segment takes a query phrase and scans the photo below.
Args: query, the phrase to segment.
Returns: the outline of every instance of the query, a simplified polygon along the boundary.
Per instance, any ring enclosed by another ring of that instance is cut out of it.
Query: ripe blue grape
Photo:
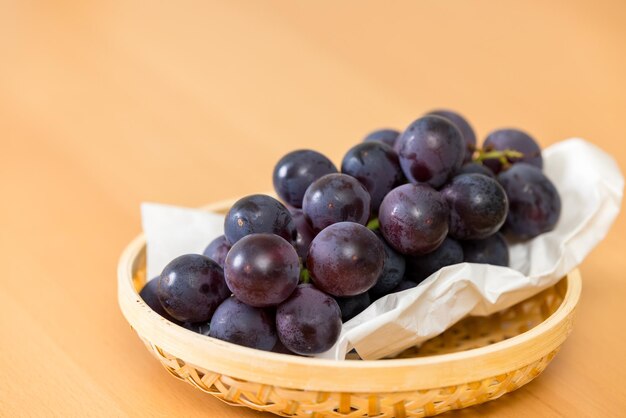
[[[231,294],[225,282],[223,270],[216,262],[205,256],[196,254],[186,254],[178,257],[171,261],[164,269],[159,278],[157,294],[162,306],[172,317],[182,322],[197,322],[208,321],[219,304]]]
[[[505,221],[508,210],[508,200],[505,192],[501,185],[494,179],[480,174],[464,174],[454,177],[450,183],[440,191],[448,203],[450,210],[450,216],[449,235],[457,239],[480,239],[488,237],[498,231]]]
[[[497,233],[485,239],[477,240],[471,240],[463,241],[462,243],[464,255],[464,261],[474,263],[493,264],[491,265],[505,266],[509,266],[509,257],[508,246],[504,238],[500,233]]]
[[[220,236],[211,241],[208,245],[203,252],[203,256],[204,255],[210,258],[219,264],[223,269],[225,259],[228,252],[230,248],[230,245],[224,235],[220,235]]]
[[[383,245],[385,254],[383,270],[376,283],[370,290],[369,292],[376,300],[377,298],[387,294],[395,288],[402,280],[405,274],[405,257],[397,252],[387,243],[379,232],[376,234]]]
[[[465,142],[461,133],[449,120],[438,116],[424,116],[411,124],[402,134],[398,140],[397,147],[400,164],[407,178],[414,183],[426,183],[435,188],[442,186],[460,167],[465,157]]]
[[[473,152],[476,148],[476,136],[473,129],[466,119],[457,113],[449,110],[434,110],[426,114],[429,115],[433,115],[443,117],[450,121],[458,128],[462,135],[465,143],[465,156],[464,161],[467,162],[471,160]]]
[[[342,325],[340,308],[333,298],[312,286],[302,286],[297,288],[287,300],[278,306],[276,314],[276,324],[278,336],[286,348],[298,354],[309,355],[320,353],[326,351],[332,347],[339,337]]]
[[[143,301],[154,311],[161,316],[170,321],[176,323],[180,323],[170,315],[163,307],[160,302],[158,298],[158,284],[159,282],[158,277],[156,277],[146,283],[141,290],[139,294]]]
[[[488,168],[485,165],[474,162],[467,162],[453,175],[456,176],[463,174],[482,174],[492,178],[496,178],[495,177],[494,173]]]
[[[397,139],[401,133],[396,130],[392,129],[380,129],[370,133],[364,138],[363,142],[376,141],[381,142],[386,144],[393,148]]]
[[[485,140],[483,146],[484,151],[502,151],[509,150],[521,152],[524,156],[520,158],[511,157],[507,158],[508,164],[514,164],[518,162],[528,163],[542,170],[543,164],[543,160],[541,154],[541,150],[538,144],[531,136],[524,132],[516,129],[500,129],[489,134]],[[484,159],[483,164],[490,168],[493,172],[497,174],[505,168],[498,158]]]
[[[294,243],[297,237],[297,231],[291,215],[285,206],[277,200],[267,195],[258,194],[244,197],[236,202],[226,214],[224,226],[225,235],[229,243],[232,245],[242,238],[250,234],[259,233],[266,233],[279,235],[290,243]]]
[[[301,208],[305,191],[314,181],[327,174],[337,173],[337,169],[333,163],[326,157],[320,153],[312,150],[297,150],[287,154],[279,160],[274,169],[273,176],[273,182],[275,190],[279,197],[288,204],[296,208]]]
[[[421,256],[410,256],[406,258],[406,271],[405,278],[414,282],[419,283],[437,271],[446,266],[460,263],[464,261],[464,256],[461,244],[457,241],[451,238],[447,237],[439,247],[434,251]]]
[[[311,244],[306,264],[312,278],[313,283],[321,290],[334,296],[344,297],[357,295],[365,292],[374,286],[383,269],[384,259],[384,247],[374,233],[362,225],[351,222],[340,222],[327,227],[316,236]]]
[[[209,334],[211,337],[247,347],[268,351],[272,350],[276,343],[277,339],[277,335],[275,327],[275,317],[273,312],[266,308],[259,308],[250,306],[240,301],[236,297],[232,296],[219,305],[212,318],[210,325],[210,330]]]
[[[304,195],[303,204],[303,211],[314,231],[317,232],[334,223],[348,221],[365,225],[369,219],[371,198],[364,186],[355,178],[345,174],[328,174],[311,184]]]
[[[425,184],[405,184],[391,191],[385,198],[380,207],[379,214],[380,230],[386,241],[395,249],[403,254],[418,255],[425,254],[434,250],[442,243],[448,233],[449,209],[444,197],[431,187]]]
[[[301,209],[291,208],[289,210],[296,226],[297,234],[295,245],[296,250],[300,258],[305,262],[310,244],[315,236],[315,233],[310,225]]]
[[[553,230],[560,216],[561,208],[561,202],[559,194],[553,183],[547,178],[539,168],[523,163],[517,163],[507,170],[498,175],[498,180],[503,187],[509,199],[509,211],[504,226],[504,231],[519,239],[530,239],[540,234]]]
[[[297,286],[299,279],[300,267],[298,255],[294,247],[282,238],[272,234],[252,234],[243,238],[233,245],[227,256],[225,263],[225,276],[226,282],[231,291],[240,301],[255,307],[266,307],[276,305],[287,299]]]
[[[343,322],[346,322],[366,309],[370,304],[370,297],[367,291],[361,294],[353,296],[345,297],[336,297],[335,299],[341,311],[342,319]]]
[[[342,173],[347,174],[355,178],[363,184],[369,193],[371,198],[370,210],[372,214],[377,213],[381,202],[386,194],[393,189],[404,182],[404,176],[396,153],[390,146],[378,141],[371,141],[358,144],[349,150],[343,159],[341,167]]]

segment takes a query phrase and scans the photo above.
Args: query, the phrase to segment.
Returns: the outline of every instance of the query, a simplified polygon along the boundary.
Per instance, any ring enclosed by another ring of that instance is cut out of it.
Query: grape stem
[[[482,164],[484,160],[493,159],[497,159],[505,167],[510,166],[510,158],[520,158],[524,157],[524,154],[518,151],[509,149],[503,150],[491,150],[477,149],[478,153],[474,159],[475,162]]]
[[[370,220],[366,226],[369,229],[373,231],[378,230],[380,227],[379,219],[377,218],[373,218],[375,219]]]
[[[305,284],[310,282],[310,274],[308,269],[304,268],[302,268],[300,272],[300,282]]]

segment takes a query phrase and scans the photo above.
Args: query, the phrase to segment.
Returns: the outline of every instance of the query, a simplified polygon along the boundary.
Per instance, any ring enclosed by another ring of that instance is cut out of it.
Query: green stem
[[[368,224],[366,225],[368,229],[372,230],[373,231],[378,230],[380,227],[379,219],[377,218],[373,218],[375,219],[370,220]]]
[[[481,163],[485,160],[490,159],[497,159],[503,162],[508,162],[508,158],[521,158],[525,155],[518,151],[513,150],[509,149],[503,150],[494,150],[488,151],[481,149],[477,149],[478,154],[474,159],[475,162]]]
[[[307,268],[302,268],[300,272],[300,282],[305,284],[310,282],[310,274]]]

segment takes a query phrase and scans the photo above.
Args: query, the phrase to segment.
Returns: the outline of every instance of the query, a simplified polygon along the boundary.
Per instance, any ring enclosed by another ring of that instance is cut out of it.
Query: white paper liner
[[[529,241],[510,245],[511,268],[469,263],[463,263],[446,267],[432,275],[417,287],[381,298],[360,314],[344,324],[340,338],[331,350],[317,357],[343,359],[353,347],[363,359],[375,359],[390,356],[439,334],[467,315],[488,315],[511,306],[534,295],[552,285],[582,262],[587,255],[605,236],[619,212],[623,193],[624,179],[614,159],[592,144],[581,139],[574,138],[557,143],[543,151],[544,173],[553,181],[561,196],[562,212],[556,228]],[[147,241],[147,261],[148,277],[156,277],[168,262],[180,255],[188,253],[201,253],[211,240],[223,233],[223,216],[199,210],[149,203],[143,203],[142,208],[142,222]]]

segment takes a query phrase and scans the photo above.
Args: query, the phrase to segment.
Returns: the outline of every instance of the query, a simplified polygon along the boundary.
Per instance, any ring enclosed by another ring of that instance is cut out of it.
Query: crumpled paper
[[[510,268],[481,264],[463,263],[446,267],[433,274],[417,287],[381,298],[344,325],[339,340],[331,349],[317,357],[341,360],[353,347],[363,359],[377,359],[393,355],[438,335],[467,315],[488,315],[511,306],[551,286],[580,263],[605,236],[619,213],[625,180],[613,158],[592,144],[581,139],[574,138],[557,143],[543,151],[544,173],[553,181],[561,196],[563,210],[555,230],[522,243],[510,243]],[[201,253],[212,239],[223,233],[223,216],[199,210],[145,203],[141,206],[143,226],[147,241],[147,266],[149,277],[155,277],[171,259],[186,253]]]

